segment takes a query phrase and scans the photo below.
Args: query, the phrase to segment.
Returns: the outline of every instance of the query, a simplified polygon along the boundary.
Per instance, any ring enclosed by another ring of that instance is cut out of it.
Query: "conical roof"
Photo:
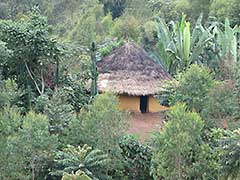
[[[171,76],[164,70],[162,66],[158,64],[151,59],[143,48],[141,48],[135,44],[128,42],[119,48],[115,50],[110,54],[97,63],[98,70],[99,74],[98,79],[98,88],[100,92],[112,91],[119,94],[138,95],[136,96],[145,95],[153,95],[159,93],[164,82],[165,81],[171,79]]]

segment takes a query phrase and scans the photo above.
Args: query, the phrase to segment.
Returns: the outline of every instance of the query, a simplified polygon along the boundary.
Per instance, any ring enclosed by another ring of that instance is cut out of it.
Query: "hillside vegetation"
[[[240,0],[74,0],[0,0],[0,162],[0,180],[167,180],[240,180],[240,35]],[[155,96],[159,102],[169,107],[163,128],[149,134],[150,138],[143,142],[133,135],[128,133],[131,113],[119,110],[118,96],[109,92],[99,94],[97,87],[97,73],[96,63],[129,40],[144,48],[150,57],[170,74],[173,78],[164,84],[163,92]]]

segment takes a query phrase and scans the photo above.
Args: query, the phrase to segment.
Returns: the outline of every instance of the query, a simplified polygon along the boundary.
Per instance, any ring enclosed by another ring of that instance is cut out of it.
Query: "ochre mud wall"
[[[126,110],[134,112],[140,112],[140,97],[136,96],[121,95],[119,96],[120,104],[120,109],[122,110]]]
[[[168,108],[168,107],[163,106],[160,104],[159,103],[156,98],[152,97],[154,96],[149,96],[149,112],[155,113],[153,112],[159,112],[165,110],[169,109]]]
[[[133,112],[140,112],[140,98],[141,97],[137,96],[119,95],[120,107],[118,107],[122,110],[127,110]],[[163,110],[167,110],[168,108],[159,104],[157,100],[152,96],[149,96],[149,100],[148,107],[149,112],[153,112],[151,113],[158,112]]]

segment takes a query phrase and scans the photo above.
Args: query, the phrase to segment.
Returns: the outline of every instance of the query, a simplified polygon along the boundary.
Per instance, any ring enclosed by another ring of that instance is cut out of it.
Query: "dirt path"
[[[146,140],[149,136],[152,131],[160,129],[164,124],[164,118],[162,114],[160,113],[147,113],[143,114],[139,113],[132,113],[131,116],[130,127],[128,131],[129,134],[133,134],[137,136],[142,140]]]

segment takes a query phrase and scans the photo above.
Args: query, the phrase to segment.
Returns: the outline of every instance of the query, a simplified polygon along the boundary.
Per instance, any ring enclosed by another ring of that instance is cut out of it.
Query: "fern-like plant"
[[[93,180],[106,180],[110,178],[108,175],[108,165],[110,164],[110,160],[107,154],[103,153],[102,151],[98,149],[94,150],[90,147],[87,145],[82,146],[84,147],[77,146],[79,147],[75,147],[71,145],[68,145],[67,148],[63,149],[63,150],[56,153],[56,156],[55,161],[57,166],[57,170],[56,171],[51,173],[52,175],[59,176],[63,176],[64,173],[68,173],[72,174],[76,172],[82,172]]]

